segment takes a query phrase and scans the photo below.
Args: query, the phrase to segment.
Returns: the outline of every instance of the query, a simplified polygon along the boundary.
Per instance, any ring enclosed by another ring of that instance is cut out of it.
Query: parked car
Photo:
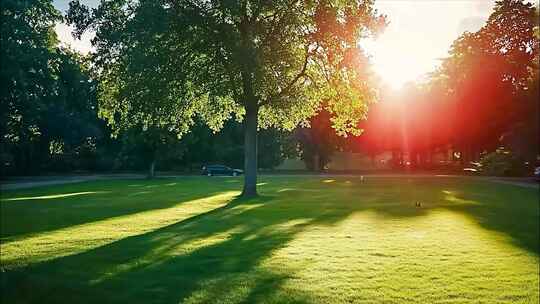
[[[470,162],[468,167],[464,168],[463,169],[464,174],[469,175],[477,175],[482,173],[482,164],[478,162]]]
[[[218,175],[237,176],[243,174],[243,170],[238,169],[234,169],[223,165],[209,165],[207,166],[203,166],[202,169],[202,173],[203,175],[212,176]]]

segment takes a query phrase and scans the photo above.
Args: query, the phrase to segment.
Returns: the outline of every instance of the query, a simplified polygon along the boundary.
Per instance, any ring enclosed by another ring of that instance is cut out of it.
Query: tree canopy
[[[423,82],[408,85],[397,94],[393,94],[387,89],[382,89],[381,102],[370,109],[369,119],[361,125],[366,131],[357,141],[356,146],[362,150],[374,155],[383,151],[409,152],[412,164],[417,158],[429,159],[429,153],[437,149],[453,149],[464,164],[478,160],[482,153],[495,150],[502,145],[509,145],[524,158],[533,163],[538,153],[538,119],[539,101],[538,82],[539,61],[538,10],[532,4],[517,0],[496,1],[494,9],[484,26],[476,32],[464,32],[452,45],[447,58],[443,59],[440,66]]]
[[[365,116],[368,103],[376,97],[368,79],[367,59],[358,45],[359,39],[377,33],[384,27],[386,20],[373,7],[373,1],[205,1],[171,0],[150,1],[108,0],[91,10],[76,1],[71,2],[67,20],[76,26],[75,34],[80,35],[87,29],[96,31],[94,63],[100,79],[98,92],[101,115],[117,130],[141,123],[146,128],[153,126],[167,127],[181,136],[190,130],[195,117],[199,117],[215,130],[221,128],[225,120],[234,118],[245,123],[245,195],[256,195],[257,145],[257,129],[271,127],[291,130],[319,111],[322,104],[332,115],[333,128],[339,133],[358,132],[358,124]]]
[[[50,0],[20,1],[7,0],[1,2],[0,65],[0,114],[1,153],[2,170],[18,169],[20,174],[34,173],[48,164],[49,156],[60,151],[72,151],[81,147],[91,145],[100,134],[100,123],[96,115],[95,83],[89,74],[90,64],[86,58],[67,48],[60,46],[54,30],[55,24],[63,19],[61,14],[55,9]]]
[[[454,101],[455,119],[454,123],[455,141],[467,155],[476,154],[483,148],[495,148],[498,144],[500,135],[509,129],[510,125],[521,119],[520,110],[524,105],[522,95],[531,88],[531,84],[538,70],[539,39],[535,34],[538,28],[538,11],[532,4],[517,0],[496,1],[495,7],[486,24],[479,31],[472,33],[466,32],[453,43],[449,57],[443,61],[438,77],[445,79],[444,85],[450,98]]]

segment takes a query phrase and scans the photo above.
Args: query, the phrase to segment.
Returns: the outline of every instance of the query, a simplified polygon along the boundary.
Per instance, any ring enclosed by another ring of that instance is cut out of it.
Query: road
[[[0,190],[10,190],[32,188],[43,186],[64,184],[77,183],[88,181],[99,180],[124,179],[140,179],[145,178],[145,175],[137,174],[101,174],[99,175],[85,175],[63,176],[46,176],[28,177],[20,178],[4,181],[0,184]]]

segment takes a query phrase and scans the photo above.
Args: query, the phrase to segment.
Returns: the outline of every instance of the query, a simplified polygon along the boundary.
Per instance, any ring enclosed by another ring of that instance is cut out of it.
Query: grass
[[[195,177],[174,179],[107,181],[54,186],[3,193],[1,203],[1,289],[2,303],[118,302],[145,303],[497,303],[539,303],[539,210],[537,190],[470,179],[444,178],[368,178],[364,181],[351,177],[301,177],[263,177],[259,185],[261,196],[250,200],[238,200],[241,178],[213,178]],[[421,209],[414,206],[416,201],[422,204]]]

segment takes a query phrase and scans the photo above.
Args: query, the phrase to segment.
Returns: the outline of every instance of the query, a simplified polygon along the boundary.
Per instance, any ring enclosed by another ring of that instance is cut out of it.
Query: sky
[[[92,48],[90,40],[94,37],[94,33],[85,33],[80,41],[73,38],[71,34],[72,28],[63,23],[55,25],[55,30],[61,43],[68,45],[73,49],[82,53],[86,54],[92,50]],[[53,0],[54,6],[63,13],[65,13],[69,7],[70,0]],[[81,3],[93,7],[97,7],[100,1],[98,0],[82,0]]]
[[[475,31],[481,28],[493,9],[494,0],[376,0],[376,7],[380,13],[387,15],[389,24],[383,33],[375,40],[366,40],[361,42],[361,46],[365,49],[370,56],[374,71],[378,74],[385,83],[395,88],[401,87],[404,83],[417,80],[427,73],[431,72],[448,53],[449,48],[454,40],[465,31]],[[70,34],[71,29],[62,23],[56,26],[57,34],[62,42],[81,52],[86,53],[92,50],[90,39],[94,36],[90,33],[85,34],[81,41],[74,40]],[[69,0],[54,0],[55,6],[63,12],[67,9]],[[96,6],[99,0],[83,0],[82,3],[92,6]]]
[[[482,27],[493,9],[494,1],[486,0],[377,0],[376,7],[380,13],[387,15],[389,23],[383,34],[373,41],[365,41],[360,45],[365,48],[370,55],[374,70],[382,79],[385,83],[395,88],[401,87],[404,83],[417,80],[434,69],[440,63],[440,59],[446,57],[451,44],[464,31],[476,31]]]

